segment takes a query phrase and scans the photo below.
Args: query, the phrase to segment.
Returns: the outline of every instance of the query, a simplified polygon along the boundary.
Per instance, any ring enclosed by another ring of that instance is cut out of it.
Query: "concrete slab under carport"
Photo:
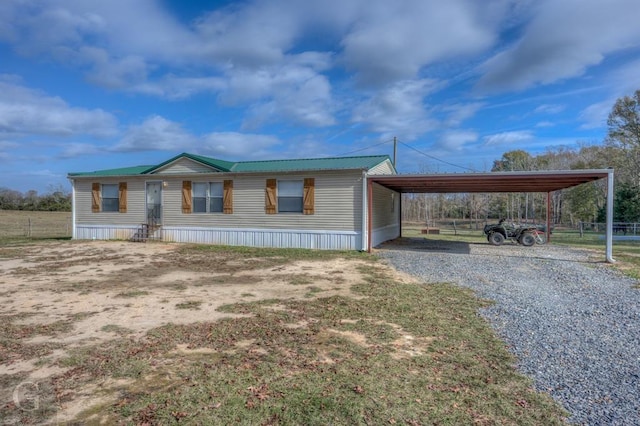
[[[551,229],[549,213],[550,209],[550,196],[551,192],[606,178],[607,182],[606,239],[606,262],[615,262],[612,255],[613,215],[613,181],[614,173],[613,169],[587,169],[583,170],[529,171],[445,174],[425,174],[371,175],[367,176],[367,196],[368,250],[371,251],[372,219],[373,214],[372,201],[372,185],[376,183],[399,193],[507,193],[538,192],[547,193],[547,230]],[[400,219],[402,213],[398,212]]]

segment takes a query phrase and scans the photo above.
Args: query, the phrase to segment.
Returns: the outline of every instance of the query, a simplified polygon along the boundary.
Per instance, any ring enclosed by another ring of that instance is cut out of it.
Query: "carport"
[[[368,230],[367,235],[368,251],[371,251],[373,206],[373,184],[377,184],[399,193],[532,193],[536,192],[547,193],[547,234],[551,228],[550,218],[551,192],[606,178],[607,182],[606,235],[606,261],[615,262],[612,256],[613,214],[613,169],[589,169],[584,170],[505,172],[446,174],[367,175],[367,216]],[[398,217],[402,217],[401,210]],[[402,231],[400,224],[400,236]]]

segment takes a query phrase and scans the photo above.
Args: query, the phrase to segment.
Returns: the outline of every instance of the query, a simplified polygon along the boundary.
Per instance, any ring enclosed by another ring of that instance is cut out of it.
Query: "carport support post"
[[[547,192],[547,199],[546,220],[546,241],[549,242],[551,241],[551,192]]]
[[[606,261],[610,263],[614,263],[615,261],[612,256],[612,249],[613,221],[613,211],[614,189],[614,178],[613,169],[609,169],[607,176],[607,198],[606,221]]]
[[[367,234],[367,252],[371,254],[372,248],[372,233],[373,211],[372,205],[373,197],[373,182],[369,179],[367,179],[367,217],[368,215],[367,226],[368,230]]]

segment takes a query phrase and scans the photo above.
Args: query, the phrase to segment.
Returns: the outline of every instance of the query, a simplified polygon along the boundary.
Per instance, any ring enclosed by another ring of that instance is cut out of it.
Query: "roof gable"
[[[170,167],[181,163],[186,166],[187,169],[190,168],[187,164],[192,163],[203,165],[209,168],[209,171],[220,172],[229,172],[234,163],[222,160],[185,153],[182,153],[158,165],[151,168],[145,172],[149,174],[154,173],[166,172],[172,168]],[[194,166],[190,167],[195,171],[196,170],[202,173],[201,167]],[[184,159],[190,160],[185,162]]]

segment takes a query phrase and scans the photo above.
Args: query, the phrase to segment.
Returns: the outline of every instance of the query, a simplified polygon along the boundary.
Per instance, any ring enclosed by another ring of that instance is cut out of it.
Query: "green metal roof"
[[[79,172],[69,173],[68,176],[71,177],[96,176],[100,177],[117,176],[140,175],[154,166],[146,165],[142,166],[138,166],[122,168],[103,170],[88,172]]]
[[[295,171],[322,170],[334,170],[361,169],[368,170],[390,158],[385,155],[380,156],[340,157],[327,158],[305,159],[280,160],[262,161],[248,161],[235,163],[231,171],[236,172],[272,172]]]
[[[181,158],[188,158],[223,172],[248,173],[265,172],[285,172],[331,170],[368,170],[385,161],[390,160],[389,155],[343,157],[300,159],[256,161],[233,162],[187,153],[182,153],[162,163],[155,165],[140,166],[112,169],[89,172],[69,173],[68,177],[87,177],[94,176],[99,177],[141,175],[150,174]]]

